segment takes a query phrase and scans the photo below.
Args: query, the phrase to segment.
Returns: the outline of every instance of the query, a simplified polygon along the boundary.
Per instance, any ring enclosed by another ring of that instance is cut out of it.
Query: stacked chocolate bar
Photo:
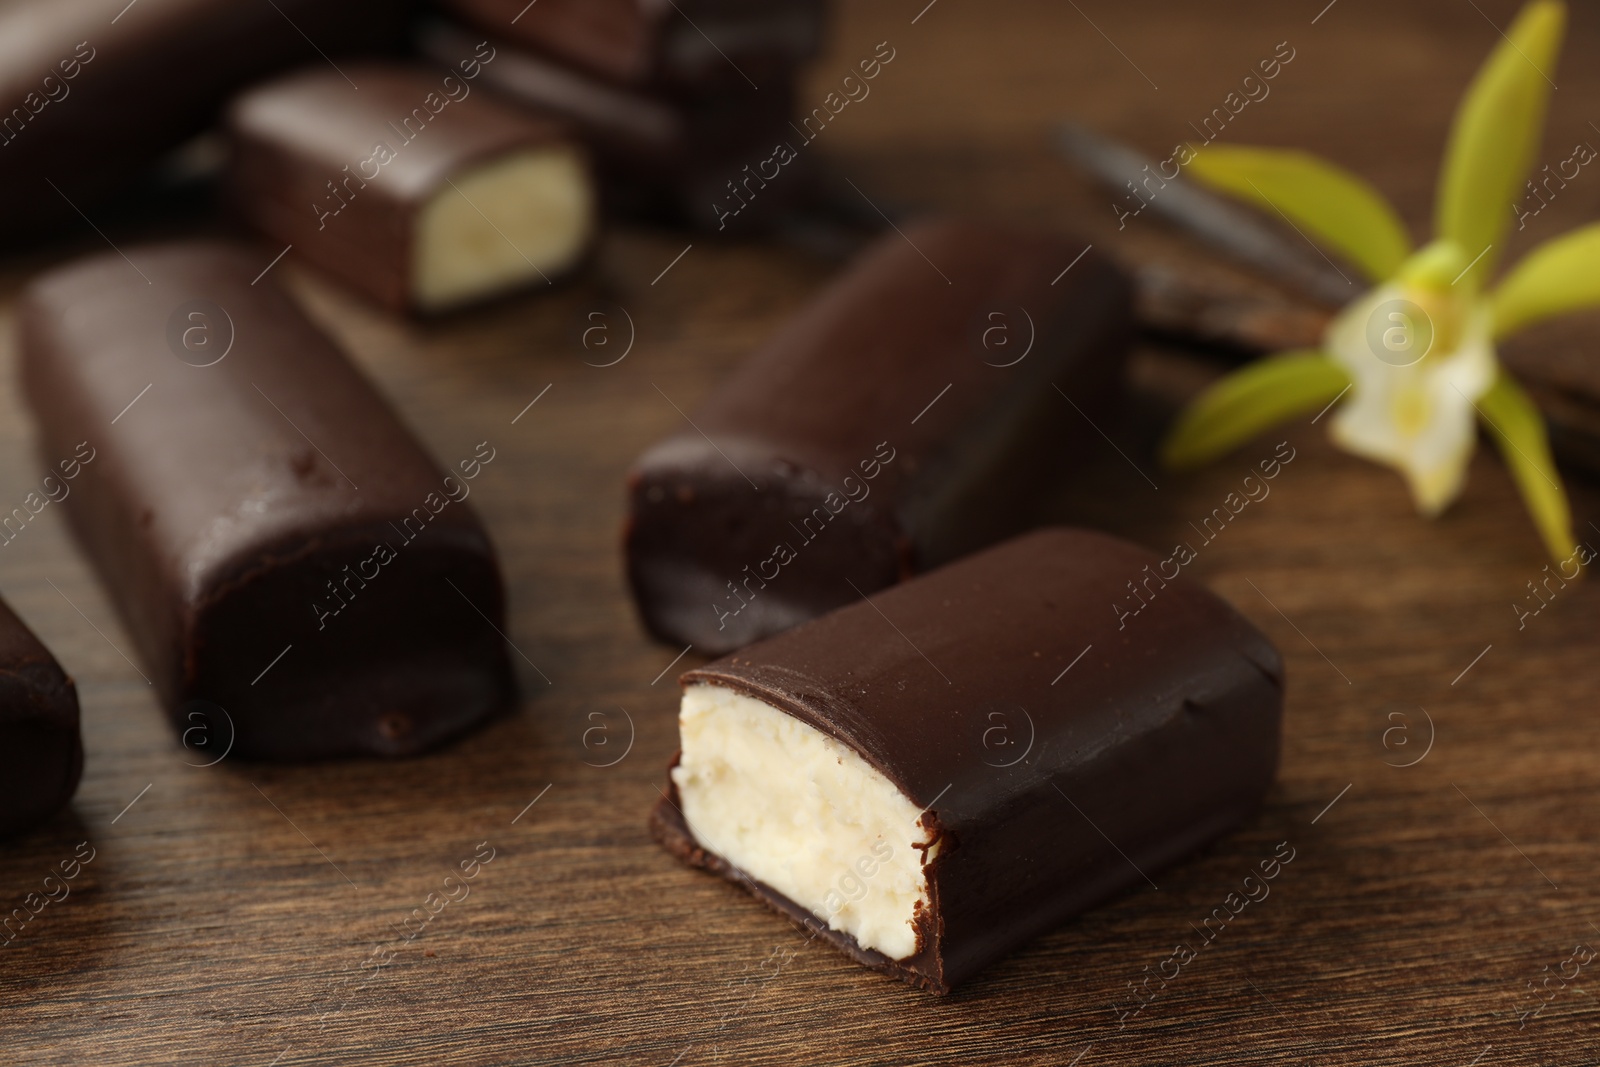
[[[783,165],[780,178],[746,186],[747,170],[771,158],[776,144],[797,138],[793,126],[798,68],[820,50],[827,12],[823,0],[772,0],[759,4],[724,0],[485,0],[439,0],[473,29],[437,24],[423,31],[422,50],[444,64],[460,62],[487,33],[496,56],[484,69],[484,80],[505,95],[570,121],[598,159],[610,203],[626,211],[660,214],[718,232],[754,230],[768,224],[807,195],[809,160],[799,159]]]
[[[1196,849],[1253,813],[1276,771],[1282,700],[1282,663],[1268,640],[1218,599],[1138,548],[1089,531],[1042,530],[978,551],[1027,527],[1029,505],[1084,452],[1087,421],[1114,409],[1133,328],[1129,281],[1104,255],[1071,238],[958,220],[927,220],[881,240],[710,395],[683,429],[648,449],[629,476],[628,570],[641,618],[654,635],[726,657],[683,675],[679,751],[651,820],[655,836],[680,860],[723,876],[861,963],[942,994],[1030,939]],[[1114,609],[1133,581],[1159,584],[1162,608],[1130,628]]]

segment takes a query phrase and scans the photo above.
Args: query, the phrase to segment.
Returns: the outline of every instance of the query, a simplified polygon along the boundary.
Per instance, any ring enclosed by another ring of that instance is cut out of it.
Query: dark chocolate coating
[[[4,602],[0,600],[0,839],[37,827],[68,804],[78,786],[83,763],[78,702],[74,684],[45,647]]]
[[[621,213],[684,222],[713,233],[748,234],[768,228],[812,194],[813,157],[803,149],[808,139],[793,126],[795,94],[792,70],[772,75],[756,90],[742,80],[702,99],[683,101],[614,84],[502,39],[491,39],[495,60],[482,66],[481,80],[508,99],[539,114],[559,116],[593,152],[610,208]],[[452,67],[473,54],[481,38],[448,24],[433,24],[421,33],[421,49],[433,60]],[[771,182],[753,179],[751,188],[760,190],[730,221],[726,213],[739,203],[730,187],[748,179],[773,157],[779,143],[802,149]]]
[[[23,387],[39,427],[44,456],[72,455],[80,441],[95,449],[65,505],[74,532],[97,568],[173,720],[183,729],[189,710],[219,705],[234,732],[232,754],[293,761],[358,753],[406,755],[442,742],[507,706],[514,687],[503,639],[503,592],[494,552],[482,523],[388,406],[332,342],[267,277],[251,284],[271,256],[208,242],[134,248],[73,263],[39,278],[24,292],[19,313]]]
[[[1256,809],[1277,768],[1284,678],[1280,657],[1269,641],[1236,611],[1195,581],[1156,579],[1149,605],[1137,616],[1121,619],[1113,605],[1129,600],[1127,585],[1157,571],[1158,556],[1100,533],[1056,528],[1029,534],[686,673],[681,681],[725,686],[775,706],[853,748],[926,811],[922,821],[940,848],[926,868],[932,906],[917,917],[919,951],[901,962],[866,949],[699,848],[676,806],[676,787],[652,814],[653,831],[677,856],[743,882],[771,906],[813,929],[860,962],[941,994],[1076,913],[1135,885],[1242,821]]]
[[[385,0],[275,0],[275,4],[224,0],[18,0],[0,6],[0,205],[0,234],[32,233],[68,222],[87,228],[73,207],[86,211],[164,153],[206,128],[215,118],[221,103],[238,88],[292,66],[345,61],[350,53],[388,52],[401,46],[409,4]]]
[[[530,6],[525,0],[443,0],[443,6],[481,29],[567,65],[623,85],[669,94],[705,95],[749,78],[765,89],[766,81],[815,56],[821,48],[826,9],[824,0],[674,0],[542,0]]]
[[[461,74],[428,67],[372,63],[344,68],[359,91],[332,69],[309,68],[246,92],[229,108],[230,186],[236,208],[253,226],[340,279],[396,311],[413,311],[414,222],[419,211],[464,169],[516,150],[564,143],[567,137],[559,124],[493,98]],[[375,149],[380,143],[393,150],[385,163]]]
[[[1098,420],[1117,397],[1132,326],[1129,285],[1107,258],[1092,250],[1062,275],[1086,245],[1081,240],[940,220],[885,236],[711,395],[678,431],[643,454],[629,476],[630,515],[625,535],[628,575],[643,621],[654,636],[711,653],[726,653],[1022,529],[1040,485],[1073,466],[1073,446],[1092,432],[1072,403]]]

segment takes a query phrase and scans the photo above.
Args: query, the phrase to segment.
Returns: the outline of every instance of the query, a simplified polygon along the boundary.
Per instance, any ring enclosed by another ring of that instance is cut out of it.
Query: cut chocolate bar
[[[98,452],[64,504],[74,532],[94,563],[176,724],[197,700],[235,731],[233,755],[289,760],[367,753],[411,754],[458,734],[508,705],[514,688],[503,639],[503,592],[494,549],[465,497],[494,448],[485,441],[449,475],[439,469],[352,364],[261,272],[271,257],[221,245],[195,243],[137,248],[82,261],[44,275],[26,290],[19,311],[23,386],[49,456],[87,440]]]
[[[566,64],[625,85],[701,94],[751,78],[764,86],[770,73],[787,70],[815,56],[821,47],[826,8],[824,0],[764,0],[758,5],[742,0],[545,0],[532,5],[522,0],[445,0],[445,6],[477,27]]]
[[[1067,918],[1146,879],[1247,818],[1276,774],[1284,677],[1278,652],[1249,622],[1199,584],[1179,575],[1179,564],[1098,533],[1052,528],[1016,539],[683,675],[681,747],[651,821],[655,836],[680,858],[745,885],[758,898],[866,965],[941,994]],[[1135,582],[1149,599],[1136,616],[1123,607]]]
[[[595,197],[583,149],[569,140],[558,124],[492,98],[473,84],[474,58],[457,74],[424,67],[357,65],[345,71],[360,90],[335,71],[313,68],[249,91],[230,108],[230,183],[238,210],[255,227],[345,282],[396,310],[443,311],[551,280],[572,269],[591,242],[595,227]]]
[[[18,834],[44,822],[67,804],[77,788],[83,764],[79,707],[74,684],[45,647],[4,602],[0,600],[0,839]]]
[[[630,512],[625,538],[629,579],[645,626],[662,639],[718,654],[779,631],[1024,528],[1040,486],[1075,466],[1073,445],[1089,438],[1117,395],[1132,328],[1129,285],[1107,259],[1078,240],[942,220],[886,236],[728,380],[675,433],[643,454],[629,476]]]
[[[0,233],[34,232],[69,221],[93,237],[77,210],[92,210],[96,201],[125,186],[134,174],[214,121],[220,102],[241,87],[293,66],[318,63],[338,78],[331,64],[351,54],[397,51],[402,46],[409,5],[388,0],[280,0],[246,4],[235,0],[88,0],[15,0],[0,5],[0,109]]]

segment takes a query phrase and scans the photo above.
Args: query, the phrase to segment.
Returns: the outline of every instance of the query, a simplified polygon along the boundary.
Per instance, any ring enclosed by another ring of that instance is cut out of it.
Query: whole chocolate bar
[[[546,0],[531,5],[522,0],[444,0],[444,6],[481,29],[569,65],[625,85],[699,94],[752,77],[760,85],[818,54],[822,43],[826,6],[823,0],[766,0],[758,5],[741,0]]]
[[[941,994],[1067,918],[1134,885],[1239,823],[1255,810],[1276,772],[1284,679],[1279,655],[1267,639],[1223,601],[1146,551],[1098,533],[1057,528],[1029,534],[684,674],[680,750],[651,822],[656,837],[680,858],[745,885],[759,899],[867,965]],[[1136,618],[1119,609],[1135,582],[1151,597]]]
[[[387,52],[402,46],[409,4],[380,0],[276,0],[272,3],[241,3],[236,0],[86,0],[17,0],[0,6],[0,224],[0,234],[34,232],[68,221],[84,224],[78,213],[128,183],[130,176],[214,121],[221,102],[236,89],[283,69],[304,64],[330,65],[353,53]]]
[[[1085,418],[1101,419],[1119,392],[1124,356],[1132,334],[1129,285],[1107,259],[1074,239],[940,220],[884,237],[705,401],[680,430],[644,453],[629,476],[630,513],[624,539],[629,580],[646,627],[663,639],[719,654],[774,633],[1022,529],[1041,486],[1075,465],[1073,445],[1094,435]]]
[[[0,600],[0,838],[10,837],[42,823],[68,804],[79,783],[83,763],[79,707],[74,684],[45,647],[4,602]]]
[[[213,734],[231,730],[234,756],[291,760],[364,753],[411,754],[458,734],[508,705],[514,686],[503,643],[503,588],[490,540],[465,498],[494,448],[484,441],[448,475],[439,469],[347,358],[262,273],[271,256],[215,243],[142,247],[80,261],[40,277],[24,292],[19,313],[23,386],[49,456],[87,440],[98,452],[65,504],[73,530],[91,558],[176,725],[202,711]]]
[[[537,114],[556,116],[570,125],[595,156],[610,208],[622,213],[688,223],[706,231],[748,233],[769,227],[812,193],[812,158],[791,147],[817,135],[793,128],[794,88],[792,75],[769,80],[759,91],[740,81],[702,99],[684,101],[615,84],[498,38],[487,45],[495,58],[481,65],[482,80],[498,93]],[[469,60],[482,47],[479,38],[449,24],[435,23],[420,36],[421,50],[438,63],[454,66]]]
[[[584,154],[557,123],[492,98],[472,83],[491,51],[486,46],[451,72],[416,66],[363,64],[344,69],[359,91],[337,71],[313,67],[248,91],[229,108],[230,184],[238,211],[256,228],[345,282],[398,311],[440,312],[532,285],[547,284],[575,266],[591,242],[595,227],[596,199]]]

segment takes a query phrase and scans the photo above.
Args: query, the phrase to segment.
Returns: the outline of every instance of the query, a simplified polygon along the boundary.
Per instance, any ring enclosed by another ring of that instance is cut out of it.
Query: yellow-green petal
[[[1509,375],[1502,370],[1494,385],[1478,400],[1478,409],[1502,453],[1548,552],[1557,561],[1568,559],[1575,550],[1569,504],[1551,454],[1544,420],[1534,403]]]
[[[1255,204],[1272,213],[1280,212],[1313,239],[1347,259],[1374,282],[1389,278],[1409,254],[1412,244],[1396,211],[1371,184],[1353,173],[1304,151],[1213,145],[1202,148],[1188,166],[1189,173],[1204,182]]]
[[[1436,205],[1436,236],[1456,241],[1476,263],[1469,272],[1468,283],[1476,288],[1489,276],[1512,217],[1511,205],[1516,202],[1539,147],[1565,21],[1565,5],[1557,0],[1533,0],[1525,6],[1477,74],[1456,114],[1440,179]]]
[[[1227,376],[1202,393],[1180,417],[1161,448],[1162,462],[1175,471],[1196,467],[1220,457],[1274,425],[1332,402],[1350,383],[1347,374],[1322,352],[1295,352],[1265,358]]]
[[[1539,320],[1600,304],[1600,224],[1591,224],[1538,246],[1515,267],[1493,295],[1494,334],[1501,338]]]
[[[1396,273],[1396,280],[1405,285],[1440,294],[1449,291],[1469,263],[1460,246],[1449,240],[1435,240],[1411,256]]]

